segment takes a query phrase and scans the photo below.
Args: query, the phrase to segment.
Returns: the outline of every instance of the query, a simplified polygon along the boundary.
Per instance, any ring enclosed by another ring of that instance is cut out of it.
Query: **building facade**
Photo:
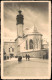
[[[44,57],[42,56],[47,54],[47,51],[45,51],[49,49],[46,48],[42,49],[42,44],[43,46],[42,41],[42,37],[43,35],[38,32],[36,27],[34,26],[33,32],[25,35],[23,30],[24,24],[24,16],[22,15],[22,11],[20,10],[18,11],[19,13],[16,18],[17,22],[16,24],[17,26],[17,37],[14,42],[4,42],[4,51],[3,49],[4,53],[4,59],[7,59],[20,56],[25,57],[27,53],[28,55],[29,53],[30,57],[35,57],[39,58],[40,57]]]

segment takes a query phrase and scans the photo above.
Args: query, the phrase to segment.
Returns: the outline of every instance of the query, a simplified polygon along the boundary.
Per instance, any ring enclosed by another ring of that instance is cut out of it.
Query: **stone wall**
[[[25,57],[27,53],[28,54],[29,54],[31,58],[48,58],[48,50],[46,49],[47,50],[42,50],[29,52],[20,53],[21,56]]]

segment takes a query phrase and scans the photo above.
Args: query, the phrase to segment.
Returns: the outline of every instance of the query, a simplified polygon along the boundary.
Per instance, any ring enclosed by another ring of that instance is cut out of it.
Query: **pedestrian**
[[[19,56],[18,58],[18,62],[21,62],[22,60],[22,56]]]
[[[28,57],[26,53],[26,59],[27,61],[27,57]]]
[[[30,55],[28,55],[28,62],[30,58]]]

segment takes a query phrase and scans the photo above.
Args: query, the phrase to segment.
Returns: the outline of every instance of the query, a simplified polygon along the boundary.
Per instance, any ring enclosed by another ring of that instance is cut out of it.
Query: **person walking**
[[[22,60],[22,56],[18,56],[18,62],[21,62]]]
[[[30,55],[28,53],[28,62],[30,59]]]
[[[28,57],[26,53],[26,61]]]

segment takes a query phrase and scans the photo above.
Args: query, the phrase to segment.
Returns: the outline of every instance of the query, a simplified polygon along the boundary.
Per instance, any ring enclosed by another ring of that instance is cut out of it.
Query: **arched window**
[[[26,39],[26,50],[28,50],[28,43]]]
[[[32,38],[29,42],[29,48],[32,49],[33,49],[33,42]]]

